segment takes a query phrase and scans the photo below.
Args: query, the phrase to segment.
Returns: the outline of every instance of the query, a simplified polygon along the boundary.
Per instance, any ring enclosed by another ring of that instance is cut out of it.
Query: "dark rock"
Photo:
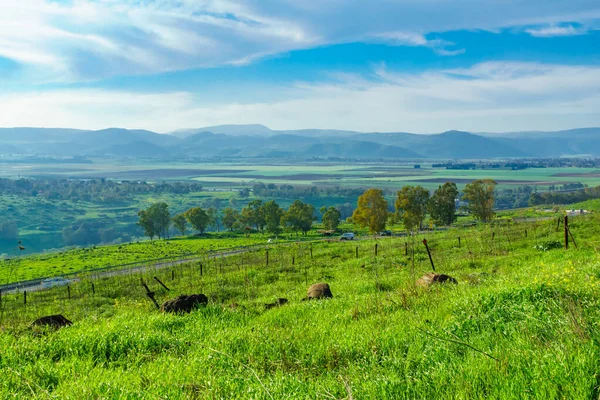
[[[456,284],[458,283],[456,279],[448,275],[432,273],[426,274],[416,281],[417,286],[428,287],[436,283],[451,283]]]
[[[332,298],[333,296],[329,286],[327,283],[318,283],[310,286],[307,293],[307,297],[302,300],[316,299],[327,298]]]
[[[288,301],[288,299],[284,298],[278,298],[275,302],[271,303],[265,304],[265,309],[270,309],[286,304]]]
[[[38,319],[34,321],[31,325],[33,328],[34,326],[41,327],[46,326],[58,329],[67,326],[72,325],[72,322],[63,316],[59,314],[60,315],[55,315],[45,316]]]
[[[206,305],[208,302],[208,298],[203,294],[195,294],[191,295],[181,295],[174,299],[169,300],[164,303],[161,308],[161,311],[165,312],[178,313],[189,313],[194,309],[201,305]]]

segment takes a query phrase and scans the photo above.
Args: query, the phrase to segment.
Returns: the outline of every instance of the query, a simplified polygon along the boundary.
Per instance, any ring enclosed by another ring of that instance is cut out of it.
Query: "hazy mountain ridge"
[[[352,131],[311,129],[280,131],[272,130],[263,125],[223,125],[219,126],[176,131],[171,134],[160,134],[152,131],[115,128],[99,130],[85,130],[50,128],[0,128],[0,154],[6,156],[14,153],[53,156],[107,156],[145,158],[181,157],[315,157],[380,158],[403,158],[410,159],[427,158],[450,159],[530,157],[552,157],[587,154],[600,157],[600,128],[586,128],[549,132],[474,133],[459,131],[449,131],[437,134],[414,134],[402,132],[378,133],[365,133]]]

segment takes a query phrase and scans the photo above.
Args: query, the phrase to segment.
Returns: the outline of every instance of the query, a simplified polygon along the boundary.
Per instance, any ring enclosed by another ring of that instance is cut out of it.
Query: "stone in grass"
[[[278,298],[275,302],[271,303],[265,304],[265,309],[267,310],[286,304],[288,301],[288,299],[284,298]]]
[[[429,287],[435,283],[451,283],[456,284],[458,283],[456,279],[448,275],[432,273],[426,274],[416,281],[417,286],[425,287]]]
[[[46,316],[36,319],[31,325],[31,327],[48,327],[58,329],[63,327],[72,325],[72,322],[62,315],[58,314],[59,315],[54,315]]]
[[[307,296],[303,300],[319,299],[324,298],[332,298],[333,296],[329,286],[327,283],[318,283],[310,286],[307,292]]]
[[[208,302],[208,298],[203,294],[193,294],[191,295],[181,295],[176,298],[166,301],[161,307],[161,311],[165,312],[178,313],[189,313],[194,309],[201,305],[206,305]]]

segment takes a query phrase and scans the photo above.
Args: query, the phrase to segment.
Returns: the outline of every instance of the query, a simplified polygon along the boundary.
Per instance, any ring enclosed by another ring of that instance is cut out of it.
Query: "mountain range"
[[[600,156],[600,128],[586,128],[560,131],[546,132],[473,133],[458,131],[449,131],[437,134],[416,134],[401,132],[386,133],[312,129],[277,131],[262,125],[221,125],[196,129],[180,130],[166,134],[143,130],[130,130],[118,128],[91,131],[85,130],[46,128],[0,128],[0,155],[6,156],[17,155],[66,157],[81,156],[148,158],[211,157],[240,158],[328,157],[378,159],[476,159],[577,156]]]

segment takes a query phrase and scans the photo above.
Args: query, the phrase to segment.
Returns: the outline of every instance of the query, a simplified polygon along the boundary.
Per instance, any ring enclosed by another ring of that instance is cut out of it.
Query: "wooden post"
[[[92,293],[95,294],[95,288],[94,283],[91,283],[91,285]]]
[[[494,240],[495,236],[495,232],[492,232],[492,240]]]
[[[168,291],[170,291],[170,289],[162,282],[155,276],[153,278],[164,288]]]
[[[568,228],[568,230],[571,240],[575,246],[576,250],[578,247],[572,234],[570,230],[570,228]]]
[[[67,286],[68,295],[68,299],[69,299],[71,298],[71,294],[70,285]]]
[[[557,232],[560,226],[561,218],[562,217],[558,217],[557,226],[556,225],[556,230]]]
[[[269,264],[269,250],[266,250],[266,266],[270,265]]]
[[[171,272],[171,277],[173,281],[175,278],[175,273],[173,269]]]
[[[24,297],[23,295],[24,303],[25,306],[27,303],[27,293],[25,290],[23,293]]]
[[[202,277],[203,273],[203,265],[204,264],[200,263],[200,274]]]
[[[313,257],[313,253],[312,242],[310,245],[310,256],[312,260]]]
[[[525,231],[525,238],[529,237],[528,236],[528,233],[526,229]]]
[[[154,292],[151,292],[146,284],[143,280],[143,278],[140,278],[142,286],[145,288],[147,297],[153,302],[157,309],[160,309],[160,306],[156,300],[154,296]]]
[[[360,257],[359,256],[359,249],[357,245],[355,249],[356,258]]]
[[[405,242],[405,256],[408,256],[408,242]]]
[[[376,242],[375,247],[375,257],[377,257],[378,253],[378,245]]]
[[[433,260],[429,249],[428,244],[426,239],[423,239],[423,244],[425,245],[429,258],[430,262],[432,266],[433,271],[435,271],[435,268]]]
[[[565,215],[564,220],[564,233],[565,249],[568,250],[568,243],[569,239],[568,230],[568,217],[569,216]]]
[[[292,265],[295,265],[295,256],[292,256]]]
[[[461,238],[459,235],[458,240],[458,246],[460,249],[461,245]]]

